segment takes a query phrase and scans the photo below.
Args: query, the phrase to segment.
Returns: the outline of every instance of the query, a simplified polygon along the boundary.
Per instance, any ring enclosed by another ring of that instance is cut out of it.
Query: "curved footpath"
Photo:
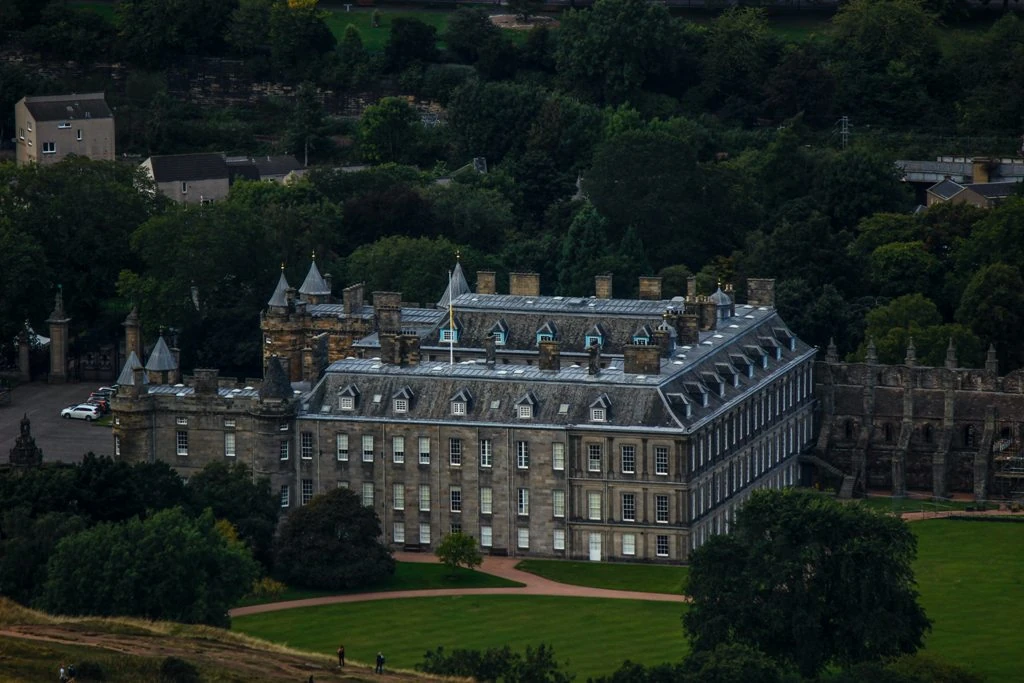
[[[523,584],[523,587],[438,589],[376,592],[340,595],[270,603],[232,609],[229,613],[231,617],[235,617],[295,608],[332,604],[408,598],[469,595],[532,595],[622,599],[674,602],[686,602],[686,596],[670,594],[604,589],[560,583],[515,568],[520,558],[498,557],[484,557],[480,571]],[[936,512],[910,512],[900,515],[905,521],[913,521],[958,516],[991,515],[1014,516],[1023,514],[997,510],[980,512],[950,511]],[[397,561],[435,563],[439,560],[433,554],[423,553],[396,552],[394,556]]]

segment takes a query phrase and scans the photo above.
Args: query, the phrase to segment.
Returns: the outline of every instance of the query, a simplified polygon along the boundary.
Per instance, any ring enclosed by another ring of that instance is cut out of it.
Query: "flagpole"
[[[449,269],[449,284],[448,288],[449,292],[449,335],[450,357],[450,365],[454,365],[454,336],[455,332],[454,327],[453,304],[452,271]]]

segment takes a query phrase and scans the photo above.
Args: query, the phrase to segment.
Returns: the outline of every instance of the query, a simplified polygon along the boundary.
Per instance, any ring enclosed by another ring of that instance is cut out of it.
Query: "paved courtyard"
[[[0,408],[0,462],[6,463],[18,435],[21,417],[26,413],[31,421],[31,429],[37,445],[42,449],[44,462],[78,462],[85,453],[92,451],[97,454],[112,455],[113,441],[109,427],[101,426],[82,420],[68,420],[60,418],[60,410],[68,405],[84,401],[98,385],[90,383],[78,383],[53,385],[35,382],[22,385],[13,390],[11,404]]]

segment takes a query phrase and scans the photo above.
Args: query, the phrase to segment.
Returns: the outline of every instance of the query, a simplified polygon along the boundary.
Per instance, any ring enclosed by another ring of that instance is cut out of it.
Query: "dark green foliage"
[[[848,665],[918,651],[930,622],[919,605],[911,563],[916,553],[916,540],[903,521],[854,506],[844,506],[830,498],[796,490],[774,491],[756,491],[741,508],[729,535],[714,537],[692,554],[687,594],[694,600],[682,620],[696,652],[709,651],[724,643],[736,643],[758,649],[780,663],[796,667],[803,676],[814,676],[829,664]]]
[[[460,565],[472,570],[482,563],[482,555],[475,537],[459,532],[453,532],[445,536],[435,552],[436,556],[454,573]]]
[[[165,66],[176,57],[187,55],[201,55],[219,52],[224,42],[223,37],[233,10],[237,7],[237,2],[226,2],[219,0],[187,0],[173,3],[166,0],[121,0],[116,6],[116,19],[121,49],[125,57],[132,62],[147,67]]]
[[[680,664],[662,664],[647,667],[627,660],[619,669],[609,676],[592,679],[587,683],[738,683],[782,683],[786,681],[795,681],[799,678],[782,670],[777,663],[760,651],[745,645],[734,643],[725,643],[711,650],[693,652]]]
[[[385,50],[385,59],[388,70],[393,73],[401,72],[414,63],[427,63],[437,61],[439,54],[436,46],[437,36],[435,28],[417,19],[401,17],[396,17],[390,21],[390,34],[388,43]]]
[[[919,654],[899,657],[889,662],[882,663],[874,662],[856,665],[838,673],[823,676],[821,680],[825,683],[856,683],[864,681],[875,683],[984,683],[985,678],[962,667],[927,655]]]
[[[275,573],[286,583],[307,588],[330,590],[344,590],[366,586],[393,574],[395,563],[388,548],[380,542],[381,531],[378,519],[372,508],[364,507],[356,494],[346,489],[336,489],[316,496],[307,504],[292,512],[280,530],[276,547]]]
[[[25,41],[30,48],[37,50],[49,57],[76,61],[87,64],[108,56],[110,47],[114,43],[115,33],[114,28],[102,17],[94,12],[64,5],[52,4],[45,5],[40,23],[27,31],[25,35]]]
[[[451,15],[448,21],[447,29],[442,37],[448,50],[452,52],[460,61],[469,64],[475,63],[479,58],[481,47],[490,39],[499,33],[499,29],[491,22],[487,13],[481,9],[467,8],[460,8]]]
[[[1020,367],[1024,359],[1019,342],[1019,332],[1024,324],[1024,280],[1017,266],[997,263],[979,270],[966,286],[956,315],[957,320],[976,332],[983,339],[995,345],[1003,370]]]
[[[247,592],[258,571],[258,566],[242,543],[227,539],[216,529],[214,516],[209,512],[192,519],[179,507],[157,513],[143,521],[137,518],[118,523],[105,523],[62,539],[49,559],[46,582],[37,603],[40,608],[60,614],[109,616],[119,615],[226,626],[230,623],[226,611]]]
[[[199,683],[201,679],[198,669],[194,665],[187,661],[177,657],[169,656],[161,662],[159,674],[160,678],[160,683]]]
[[[423,130],[419,114],[405,99],[396,97],[384,97],[376,104],[365,108],[359,124],[359,146],[362,157],[367,161],[377,163],[408,163],[416,160],[419,152],[418,142]]]
[[[423,661],[415,668],[426,673],[437,675],[470,677],[482,683],[492,683],[498,681],[505,683],[570,683],[574,676],[560,670],[552,648],[542,644],[535,648],[527,646],[525,653],[513,652],[509,646],[481,651],[456,649],[448,652],[442,647],[426,652]]]
[[[107,680],[105,672],[102,666],[97,662],[90,660],[83,660],[75,665],[76,675],[74,680],[83,682],[102,681]]]

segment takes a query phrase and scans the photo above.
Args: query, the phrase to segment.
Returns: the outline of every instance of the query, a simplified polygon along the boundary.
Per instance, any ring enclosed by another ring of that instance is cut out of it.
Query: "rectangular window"
[[[454,513],[460,513],[462,510],[462,496],[461,487],[456,486],[452,486],[450,490],[450,511]]]
[[[419,485],[419,510],[425,512],[430,510],[430,485]]]
[[[405,490],[403,484],[393,484],[393,509],[398,510],[404,510],[404,496]]]
[[[623,445],[621,448],[621,465],[622,473],[635,473],[636,459],[635,450],[635,446],[631,445]]]
[[[517,468],[522,469],[529,469],[529,446],[527,441],[518,441],[516,445],[517,453]]]
[[[460,416],[465,415],[467,411],[467,404],[462,401],[453,401],[451,404],[451,411],[453,415]]]
[[[362,505],[366,507],[373,507],[374,501],[374,484],[371,482],[364,482],[362,485]]]
[[[120,437],[121,436],[115,435],[114,440],[115,450],[115,456],[120,456],[121,454],[120,444],[121,446]]]
[[[634,534],[622,534],[622,554],[625,556],[634,556],[636,551],[635,544],[636,539]]]
[[[77,129],[76,133],[76,137],[77,141],[82,141],[83,139],[82,131],[81,129]]]
[[[42,142],[42,154],[56,154],[56,146],[55,142]]]
[[[557,518],[561,518],[565,516],[565,494],[564,490],[552,490],[552,506],[553,516]]]
[[[430,464],[430,441],[429,437],[421,437],[418,439],[419,457],[419,464]]]
[[[232,432],[228,432],[224,434],[224,455],[227,457],[236,457],[236,449],[235,434]]]
[[[280,504],[282,508],[287,508],[290,504],[290,490],[288,485],[282,485],[280,489]]]
[[[404,463],[405,457],[405,443],[404,436],[395,436],[393,439],[393,463],[400,464]]]
[[[522,404],[517,407],[517,414],[520,419],[528,419],[532,418],[532,406],[529,404]]]
[[[659,446],[655,448],[655,471],[656,475],[668,475],[669,471],[669,450],[667,447]]]
[[[517,528],[517,547],[521,549],[529,549],[529,528]]]
[[[493,490],[489,487],[484,487],[480,489],[480,510],[481,514],[492,514],[493,504]]]
[[[588,506],[588,520],[601,520],[601,494],[598,492],[588,492],[587,496]]]
[[[666,535],[658,535],[656,538],[656,554],[660,557],[668,557],[669,553],[669,537]]]
[[[300,454],[302,459],[312,459],[313,453],[313,434],[310,432],[301,432],[300,437]]]
[[[601,445],[597,444],[590,444],[588,447],[588,471],[593,472],[601,472]]]
[[[188,431],[176,431],[176,452],[178,456],[188,456]]]
[[[606,412],[604,408],[594,407],[596,408],[591,408],[591,422],[604,422],[606,419]]]
[[[305,505],[309,503],[313,496],[313,481],[310,479],[303,479],[301,482],[301,504]]]
[[[529,515],[529,490],[524,488],[519,488],[517,492],[517,514],[523,516]]]
[[[364,435],[362,438],[362,462],[374,462],[374,439],[373,435]]]
[[[442,329],[440,333],[440,341],[446,343],[453,342],[457,341],[457,331],[450,329]]]
[[[553,550],[560,551],[565,551],[565,530],[561,529],[555,529],[553,532]]]
[[[420,523],[419,528],[419,543],[423,545],[429,545],[431,540],[431,531],[429,523]]]
[[[224,427],[227,428],[233,428],[236,426],[235,421],[234,419],[225,419],[224,422]]]
[[[553,470],[562,471],[565,469],[565,443],[557,442],[552,444],[552,464]]]
[[[184,417],[177,417],[176,420],[176,425],[181,426],[187,426],[188,424],[188,418]]]
[[[632,493],[624,493],[622,496],[622,521],[635,521],[636,507],[636,496]]]
[[[658,495],[655,497],[656,501],[656,522],[661,523],[669,523],[669,495]]]
[[[408,412],[408,399],[394,399],[394,412],[399,413],[403,413]]]
[[[481,526],[480,543],[482,547],[488,548],[492,546],[492,526]]]
[[[348,461],[349,457],[349,440],[348,435],[340,433],[336,435],[336,439],[337,461]]]
[[[404,523],[393,523],[393,539],[394,543],[405,543],[405,527]]]
[[[450,533],[454,534],[458,533],[462,533],[462,524],[459,522],[452,522],[449,527]]]
[[[462,462],[462,443],[460,438],[450,438],[449,441],[450,465],[455,466],[461,466]]]
[[[339,401],[339,405],[340,409],[346,411],[350,411],[354,409],[354,397],[350,396],[342,396]]]
[[[181,193],[183,194],[187,194],[188,192],[188,186],[187,182],[183,181],[182,183],[181,181]]]
[[[488,439],[482,439],[479,446],[480,454],[480,466],[486,468],[492,467],[493,461],[492,442]]]

